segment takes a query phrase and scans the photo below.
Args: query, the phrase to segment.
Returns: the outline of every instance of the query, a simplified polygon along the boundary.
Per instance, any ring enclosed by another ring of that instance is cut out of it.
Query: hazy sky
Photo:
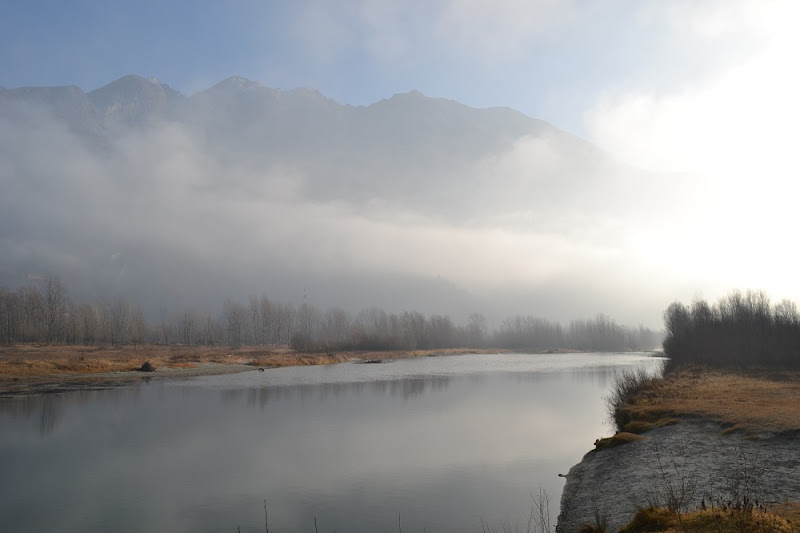
[[[170,1],[46,0],[31,2],[4,2],[0,9],[0,86],[76,84],[87,92],[129,73],[156,77],[188,95],[235,74],[279,88],[313,87],[344,104],[368,104],[396,93],[416,89],[428,95],[451,98],[472,106],[509,106],[584,136],[595,134],[594,121],[612,111],[623,114],[622,120],[655,118],[662,108],[693,104],[709,92],[729,89],[736,76],[783,79],[784,61],[793,50],[792,24],[798,12],[794,2],[671,0],[519,0],[297,1],[233,0],[226,2],[183,0]],[[736,97],[760,88],[750,83]],[[614,130],[601,132],[613,138]]]
[[[789,0],[532,0],[284,1],[232,0],[226,2],[182,1],[45,0],[32,2],[4,2],[0,7],[0,80],[2,87],[75,84],[88,92],[128,73],[155,77],[188,95],[236,74],[276,88],[313,87],[343,104],[365,105],[414,88],[429,96],[450,98],[475,107],[508,106],[588,139],[622,161],[644,169],[680,174],[687,203],[676,205],[672,215],[640,229],[629,218],[619,234],[618,263],[645,264],[647,269],[630,268],[642,279],[661,264],[652,285],[668,283],[677,298],[714,297],[730,288],[764,288],[776,298],[800,299],[799,254],[794,250],[796,187],[800,166],[797,160],[800,82],[795,56],[800,47],[800,3]]]

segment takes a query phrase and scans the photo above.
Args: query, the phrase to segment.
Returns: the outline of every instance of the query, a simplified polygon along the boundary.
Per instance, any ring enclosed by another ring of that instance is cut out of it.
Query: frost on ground
[[[581,462],[570,470],[561,500],[561,510],[556,531],[560,533],[575,533],[585,524],[605,523],[607,531],[616,531],[630,520],[639,508],[656,505],[691,511],[702,506],[722,505],[747,499],[768,505],[800,500],[800,479],[796,475],[800,460],[800,432],[766,433],[749,437],[739,432],[725,433],[720,425],[706,421],[683,419],[679,424],[658,428],[644,434],[646,439],[587,453]]]

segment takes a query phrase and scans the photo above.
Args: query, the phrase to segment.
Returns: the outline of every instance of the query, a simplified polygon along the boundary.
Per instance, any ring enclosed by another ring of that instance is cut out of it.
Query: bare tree
[[[5,288],[0,288],[0,342],[7,344],[11,344],[17,340],[20,320],[20,308],[19,299],[17,294]]]
[[[85,303],[80,305],[77,312],[78,313],[79,331],[83,344],[88,345],[92,345],[95,343],[98,326],[98,321],[97,312],[95,306]]]
[[[304,301],[299,308],[296,313],[294,322],[296,326],[289,336],[289,344],[291,348],[300,351],[308,351],[312,349],[316,343],[317,339],[315,333],[319,313],[315,307],[306,301]]]
[[[205,314],[201,321],[202,324],[201,341],[204,345],[209,346],[217,344],[219,336],[218,331],[218,323],[214,320],[210,314]]]
[[[165,346],[169,344],[168,329],[169,329],[167,309],[161,307],[160,312],[160,322],[161,326],[160,329],[163,336]]]
[[[249,296],[249,314],[252,338],[251,339],[253,345],[261,344],[260,337],[261,326],[260,311],[260,306],[258,298],[254,296]]]
[[[109,308],[109,331],[111,344],[115,346],[124,344],[130,316],[130,306],[122,296],[118,296]]]
[[[60,336],[64,321],[64,316],[66,309],[66,292],[58,277],[49,277],[41,280],[39,290],[41,295],[44,332],[46,344],[50,344],[56,340]]]
[[[262,295],[259,302],[260,331],[262,342],[266,344],[270,342],[271,332],[271,328],[273,317],[273,307],[266,295]]]
[[[226,330],[228,345],[232,347],[237,347],[241,345],[242,339],[242,331],[247,313],[244,307],[238,302],[229,298],[225,300],[223,307],[223,320]]]
[[[288,344],[288,343],[293,332],[295,313],[294,309],[289,304],[276,304],[273,309],[273,328],[274,342],[277,344]]]
[[[77,344],[79,335],[80,325],[80,319],[78,309],[76,305],[68,301],[64,315],[64,327],[63,331],[64,337],[64,341],[68,344]]]
[[[180,328],[182,335],[184,345],[191,346],[196,326],[196,314],[192,309],[186,308],[183,313],[180,320]]]
[[[144,343],[147,333],[147,325],[141,309],[137,306],[131,315],[129,327],[129,336],[131,341],[136,349],[138,345]]]
[[[405,311],[400,317],[403,339],[403,348],[412,350],[421,347],[424,341],[426,326],[426,319],[424,315],[416,311]]]
[[[479,313],[473,313],[469,315],[466,330],[466,342],[473,347],[480,347],[484,345],[486,335],[488,330],[486,317]]]
[[[431,348],[443,348],[452,347],[455,336],[455,327],[451,320],[448,316],[435,314],[430,316],[428,321],[427,336],[428,346]]]
[[[350,329],[350,321],[346,312],[340,308],[333,308],[326,311],[323,322],[323,341],[327,346],[342,345],[347,343]]]
[[[43,337],[41,325],[44,306],[41,294],[38,290],[30,287],[21,287],[18,291],[21,306],[20,337],[21,342],[30,342]]]

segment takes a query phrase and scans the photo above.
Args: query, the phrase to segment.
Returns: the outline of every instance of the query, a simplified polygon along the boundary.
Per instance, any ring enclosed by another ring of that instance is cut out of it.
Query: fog
[[[507,108],[477,109],[415,93],[398,95],[365,107],[343,106],[313,90],[279,91],[236,77],[186,98],[158,81],[129,76],[87,95],[76,88],[0,90],[0,284],[14,288],[39,276],[58,276],[77,300],[125,295],[151,315],[158,310],[194,306],[215,313],[225,298],[265,294],[274,300],[295,303],[305,298],[318,307],[406,309],[449,314],[458,320],[478,311],[496,320],[517,312],[561,320],[607,313],[624,323],[658,327],[665,305],[697,290],[697,271],[684,271],[681,259],[663,257],[664,245],[695,231],[707,197],[691,194],[699,185],[691,175],[648,172],[623,164],[590,143]],[[704,288],[730,289],[709,271]]]

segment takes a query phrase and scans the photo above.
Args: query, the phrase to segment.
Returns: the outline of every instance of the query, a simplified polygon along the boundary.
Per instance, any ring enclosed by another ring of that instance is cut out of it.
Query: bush
[[[757,291],[734,292],[710,306],[705,300],[697,299],[688,306],[678,302],[672,303],[664,312],[665,334],[663,343],[664,353],[669,357],[672,367],[687,364],[705,364],[715,366],[747,366],[792,367],[800,366],[800,313],[793,302],[784,300],[773,306],[765,293]]]
[[[677,513],[661,507],[650,507],[639,510],[629,524],[620,529],[620,533],[658,532],[665,531],[676,524],[676,517]]]
[[[597,439],[594,444],[597,450],[604,449],[644,439],[647,438],[636,434],[627,432],[618,432],[612,437]]]
[[[626,370],[616,375],[614,383],[610,395],[605,398],[609,415],[616,427],[617,431],[623,431],[627,424],[631,422],[629,413],[621,408],[625,405],[633,402],[636,395],[647,385],[660,376],[650,374],[644,369]]]

